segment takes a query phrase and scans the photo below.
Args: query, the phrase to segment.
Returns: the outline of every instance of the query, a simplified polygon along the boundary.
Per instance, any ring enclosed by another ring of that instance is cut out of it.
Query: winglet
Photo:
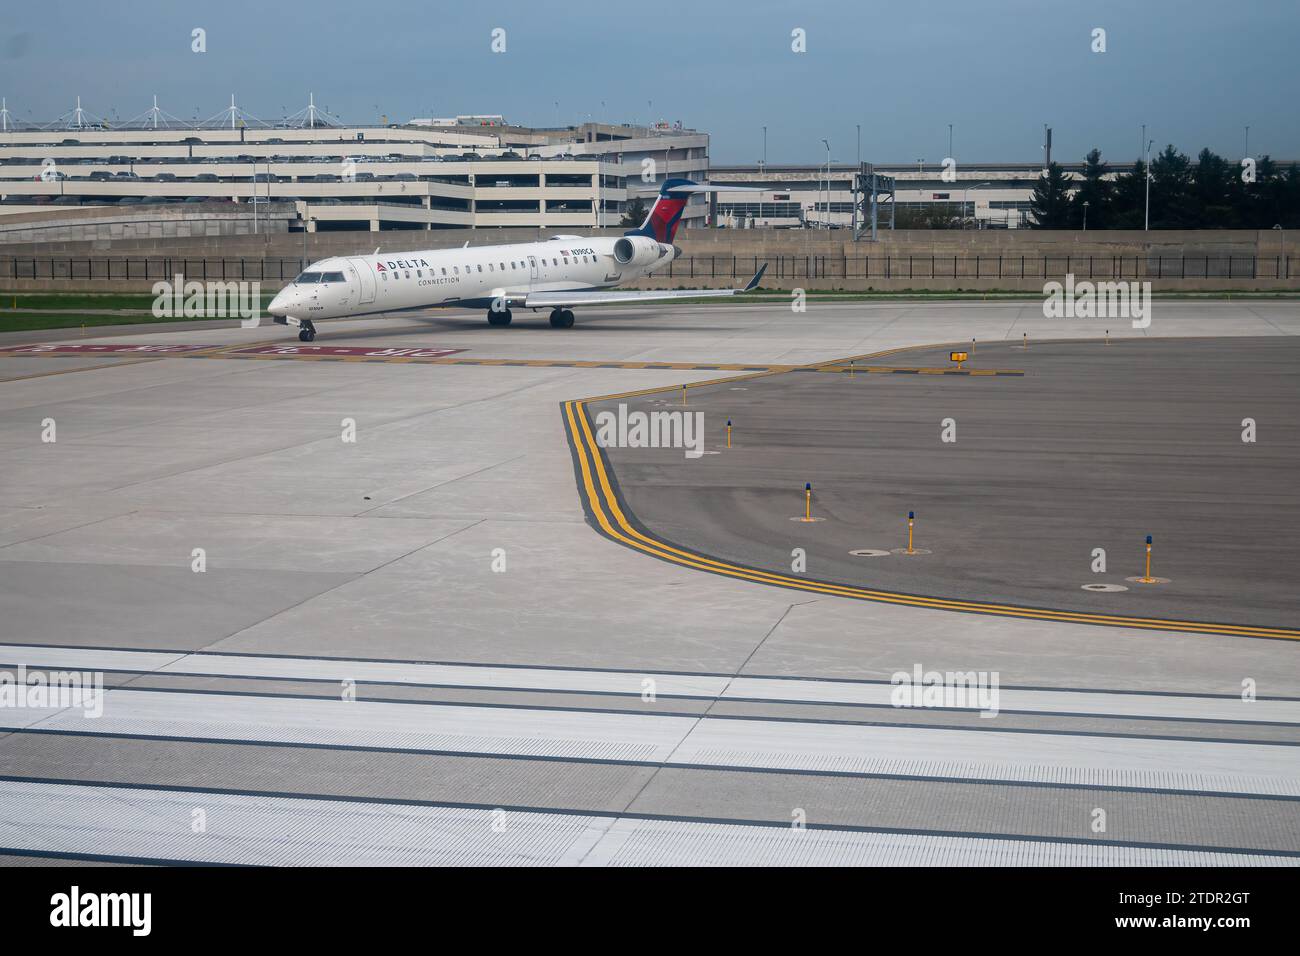
[[[749,292],[756,288],[764,275],[769,264],[765,262],[746,285],[742,292]]]

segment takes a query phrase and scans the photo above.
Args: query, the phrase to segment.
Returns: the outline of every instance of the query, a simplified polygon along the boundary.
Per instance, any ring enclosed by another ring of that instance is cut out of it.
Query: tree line
[[[1224,159],[1207,148],[1202,149],[1195,163],[1170,144],[1150,162],[1149,209],[1151,229],[1267,229],[1279,224],[1285,229],[1300,226],[1300,171],[1295,163],[1283,168],[1267,156],[1240,164]],[[1110,179],[1111,168],[1096,148],[1086,155],[1081,179],[1069,178],[1059,164],[1051,162],[1038,181],[1031,200],[1030,226],[1041,229],[1082,229],[1099,229],[1143,229],[1147,206],[1147,164],[1141,161]]]

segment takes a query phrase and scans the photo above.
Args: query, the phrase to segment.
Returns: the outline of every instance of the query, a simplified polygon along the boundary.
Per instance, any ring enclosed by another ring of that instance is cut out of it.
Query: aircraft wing
[[[560,307],[611,304],[615,303],[664,301],[729,296],[746,293],[757,287],[767,268],[765,263],[742,289],[652,290],[593,290],[529,292],[523,302],[524,308],[543,307]]]

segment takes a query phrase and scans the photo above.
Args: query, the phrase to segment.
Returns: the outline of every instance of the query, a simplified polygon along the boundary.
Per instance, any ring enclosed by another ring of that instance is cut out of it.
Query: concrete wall
[[[1148,278],[1157,291],[1300,290],[1300,256],[1295,235],[1274,230],[1136,231],[1000,231],[914,230],[882,233],[880,242],[854,242],[842,231],[701,230],[680,231],[677,240],[686,258],[673,264],[672,274],[644,281],[642,287],[728,287],[745,282],[758,262],[771,261],[762,287],[894,291],[916,290],[1041,291],[1044,281],[1071,272],[1079,278]],[[537,240],[553,230],[506,229],[440,232],[326,233],[111,239],[19,244],[0,250],[0,288],[16,290],[147,291],[153,280],[13,279],[7,256],[74,259],[111,257],[249,260],[268,258],[311,261],[335,255],[414,250]],[[277,288],[281,282],[262,280],[264,289]]]
[[[254,227],[261,233],[288,233],[289,223],[298,221],[294,204],[269,204],[258,209],[256,224],[251,207],[226,202],[167,205],[146,205],[125,209],[103,207],[52,209],[47,206],[7,215],[0,219],[0,255],[13,254],[13,250],[54,249],[66,244],[70,247],[83,247],[87,243],[98,243],[98,248],[111,249],[114,242],[137,239],[154,244],[192,238],[222,239],[240,235],[254,235]]]

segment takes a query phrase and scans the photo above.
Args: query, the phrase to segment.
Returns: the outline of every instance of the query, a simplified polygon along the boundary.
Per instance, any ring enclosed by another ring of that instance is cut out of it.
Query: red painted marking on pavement
[[[120,353],[143,354],[160,354],[183,353],[216,347],[211,345],[169,345],[95,344],[53,343],[47,344],[13,346],[0,348],[0,352],[15,355],[27,355],[53,353]]]
[[[231,350],[226,354],[299,355],[310,356],[314,355],[333,356],[360,356],[382,358],[437,358],[465,351],[461,349],[439,348],[379,348],[301,345],[264,345]]]

